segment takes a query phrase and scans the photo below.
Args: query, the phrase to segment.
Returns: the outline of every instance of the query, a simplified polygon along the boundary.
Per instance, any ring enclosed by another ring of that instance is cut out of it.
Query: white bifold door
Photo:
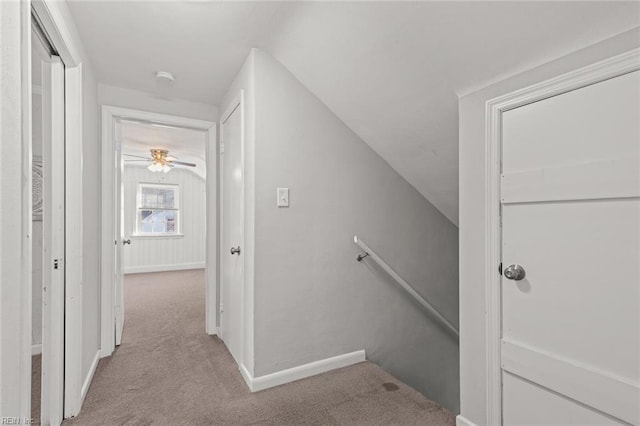
[[[502,206],[502,337],[503,425],[583,425],[640,424],[640,71],[636,71],[514,109],[503,113],[501,198]]]

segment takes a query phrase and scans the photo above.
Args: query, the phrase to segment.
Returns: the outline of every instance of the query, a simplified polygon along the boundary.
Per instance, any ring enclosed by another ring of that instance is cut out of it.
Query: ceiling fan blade
[[[153,160],[149,159],[144,159],[146,160],[123,160],[126,162],[150,162]]]
[[[126,156],[140,158],[142,159],[149,160],[149,157],[145,157],[137,155],[130,154],[124,153],[121,155]]]
[[[196,164],[192,163],[190,163],[179,161],[171,161],[172,164],[185,166],[192,167],[196,167]]]

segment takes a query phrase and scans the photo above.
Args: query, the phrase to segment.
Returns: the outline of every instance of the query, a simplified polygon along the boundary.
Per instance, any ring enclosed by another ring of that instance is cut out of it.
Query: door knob
[[[128,244],[130,245],[131,244],[131,240],[129,239],[125,240],[123,240],[123,245]]]
[[[520,265],[518,264],[514,264],[509,266],[504,270],[504,276],[508,279],[517,281],[522,280],[525,276],[525,272],[524,268]]]
[[[238,256],[241,252],[240,246],[236,247],[232,247],[230,251],[232,255],[234,254],[238,254]]]

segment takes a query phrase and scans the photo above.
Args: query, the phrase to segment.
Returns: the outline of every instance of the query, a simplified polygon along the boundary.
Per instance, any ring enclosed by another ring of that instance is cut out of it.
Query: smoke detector
[[[174,83],[175,79],[174,75],[171,73],[167,71],[159,71],[157,72],[156,73],[156,77],[160,83],[167,85],[171,85]]]

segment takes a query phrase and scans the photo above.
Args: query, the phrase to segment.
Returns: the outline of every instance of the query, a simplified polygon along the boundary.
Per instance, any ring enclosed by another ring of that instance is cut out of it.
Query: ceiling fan
[[[125,162],[152,162],[148,167],[148,169],[153,172],[161,172],[168,173],[175,165],[190,167],[196,167],[197,164],[179,161],[176,158],[168,156],[168,150],[162,149],[150,149],[151,154],[150,158],[124,153],[122,155],[130,157],[140,158],[143,160],[125,160]]]

